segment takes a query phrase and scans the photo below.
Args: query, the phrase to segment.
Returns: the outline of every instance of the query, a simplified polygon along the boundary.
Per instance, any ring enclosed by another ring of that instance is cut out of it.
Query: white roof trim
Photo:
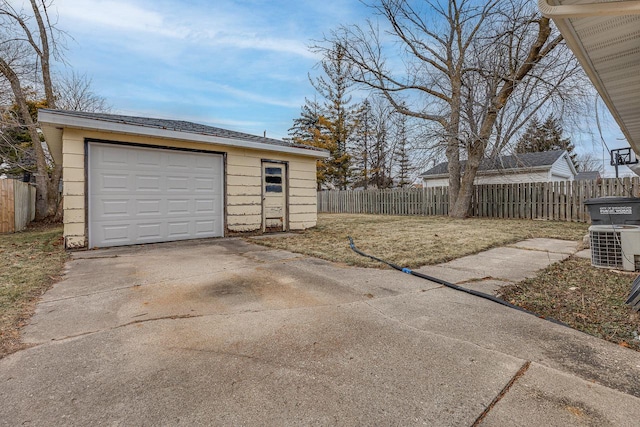
[[[640,1],[635,0],[631,1],[618,1],[603,3],[586,3],[571,5],[553,5],[549,4],[549,0],[538,0],[539,8],[542,14],[548,17],[557,19],[589,17],[596,16],[616,16],[634,14],[640,14]]]
[[[71,128],[127,134],[147,136],[166,139],[171,139],[220,145],[248,149],[285,153],[318,158],[329,158],[329,153],[325,151],[265,143],[200,134],[129,124],[118,123],[102,120],[76,116],[66,113],[57,113],[53,111],[40,110],[38,116],[39,123],[59,128]]]
[[[637,130],[633,131],[630,129],[637,129],[637,123],[640,118],[640,112],[624,119],[616,106],[616,101],[608,91],[602,77],[590,59],[590,53],[585,47],[581,38],[576,32],[574,25],[583,21],[593,26],[598,25],[600,19],[640,15],[640,1],[636,0],[594,2],[565,5],[558,5],[568,0],[538,0],[538,6],[542,14],[553,19],[568,45],[573,52],[592,82],[626,138],[628,142],[636,153],[640,153],[640,141]],[[628,111],[622,103],[618,105]]]

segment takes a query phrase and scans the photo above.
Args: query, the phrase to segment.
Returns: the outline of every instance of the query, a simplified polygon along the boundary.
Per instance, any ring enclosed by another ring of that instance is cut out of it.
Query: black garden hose
[[[397,265],[387,261],[365,253],[360,250],[356,247],[352,238],[348,236],[349,243],[352,250],[361,256],[366,257],[385,264],[396,270],[436,283],[440,284],[449,288],[476,296],[499,304],[528,314],[543,319],[547,320],[553,323],[567,327],[571,327],[568,325],[552,318],[545,317],[515,305],[507,302],[492,295],[460,286],[441,279],[417,272],[405,267],[401,267]]]

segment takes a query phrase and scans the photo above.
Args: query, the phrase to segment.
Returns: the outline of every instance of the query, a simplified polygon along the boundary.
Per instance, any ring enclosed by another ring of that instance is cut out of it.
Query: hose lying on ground
[[[476,296],[534,316],[543,319],[547,320],[553,323],[567,327],[571,327],[569,325],[554,319],[543,316],[507,302],[492,295],[477,291],[468,288],[462,287],[444,280],[414,271],[408,268],[402,267],[371,255],[365,253],[359,250],[355,245],[352,237],[348,236],[350,247],[353,251],[360,255],[385,264],[396,270],[436,283],[440,284],[449,288]]]

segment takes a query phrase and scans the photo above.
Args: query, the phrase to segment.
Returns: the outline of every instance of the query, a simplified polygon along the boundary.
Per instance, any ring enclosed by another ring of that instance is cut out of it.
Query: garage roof
[[[38,119],[55,161],[60,161],[62,154],[62,129],[71,128],[164,138],[244,148],[288,153],[319,158],[325,158],[329,156],[328,151],[313,147],[290,143],[280,140],[258,136],[185,121],[107,114],[45,109],[38,109]]]
[[[546,16],[552,18],[598,91],[624,134],[631,147],[636,153],[640,153],[640,1],[582,0],[538,0],[540,10]]]

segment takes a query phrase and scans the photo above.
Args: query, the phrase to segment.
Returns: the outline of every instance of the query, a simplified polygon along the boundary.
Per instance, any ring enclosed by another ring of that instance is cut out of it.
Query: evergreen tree
[[[328,150],[331,153],[336,153],[336,148],[335,143],[330,134],[328,121],[323,114],[321,106],[315,101],[310,101],[305,98],[305,104],[301,109],[301,114],[299,118],[294,119],[294,123],[293,127],[289,129],[290,141],[297,144],[307,145]],[[318,159],[316,171],[317,183],[317,189],[321,190],[335,174],[333,159],[331,157],[326,159]]]
[[[389,188],[394,184],[391,178],[390,166],[393,153],[389,149],[392,132],[392,125],[389,119],[391,115],[391,107],[387,104],[377,103],[375,106],[372,139],[371,156],[370,181],[372,185],[380,189]]]
[[[412,165],[409,156],[409,143],[408,116],[401,114],[396,114],[396,145],[394,153],[394,156],[397,162],[396,186],[403,188],[408,187],[411,183],[411,174],[415,169]]]
[[[366,190],[370,183],[370,172],[372,136],[372,126],[374,122],[371,103],[367,98],[362,104],[356,116],[356,125],[352,139],[353,142],[351,150],[352,154],[352,175],[355,179],[353,183],[353,187],[362,187]]]
[[[539,152],[558,150],[566,150],[569,154],[574,166],[577,166],[575,147],[569,138],[563,138],[563,128],[556,118],[550,114],[545,121],[541,124],[536,117],[532,118],[524,133],[518,141],[515,148],[516,153]]]
[[[330,157],[323,163],[326,167],[323,174],[324,178],[321,184],[341,189],[346,189],[350,181],[351,165],[351,158],[348,149],[356,124],[356,118],[357,106],[352,103],[350,93],[353,83],[350,79],[351,68],[345,59],[345,50],[343,46],[337,44],[331,55],[327,55],[320,63],[325,75],[316,78],[312,83],[318,94],[324,99],[324,103],[320,106],[320,113],[317,117],[322,117],[322,137],[323,143],[330,152]]]

